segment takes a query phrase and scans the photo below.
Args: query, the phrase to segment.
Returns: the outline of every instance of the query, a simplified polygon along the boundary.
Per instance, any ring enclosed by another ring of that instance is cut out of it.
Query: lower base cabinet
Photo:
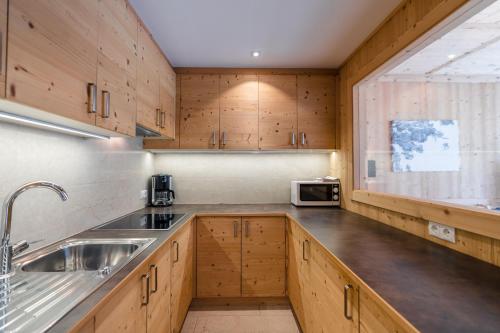
[[[288,227],[288,249],[289,253],[288,276],[288,293],[291,303],[301,327],[304,333],[315,332],[359,332],[359,290],[349,279],[331,257],[316,241],[312,239],[294,222],[289,222]]]

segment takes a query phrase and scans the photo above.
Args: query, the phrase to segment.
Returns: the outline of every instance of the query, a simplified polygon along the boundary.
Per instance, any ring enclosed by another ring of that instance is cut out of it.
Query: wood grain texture
[[[194,243],[193,221],[189,221],[177,231],[172,238],[172,248],[171,253],[172,257],[171,278],[171,327],[172,333],[179,333],[181,329],[193,296],[193,283],[194,275],[193,271]]]
[[[147,307],[147,333],[160,333],[171,332],[170,321],[171,310],[170,307],[171,285],[170,276],[171,278],[171,242],[167,241],[154,255],[149,261],[149,271],[151,278],[151,288],[150,301]],[[156,287],[156,291],[154,291],[154,287]]]
[[[7,28],[8,0],[1,0],[0,3],[0,97],[6,97],[6,70],[7,48]]]
[[[99,101],[96,122],[97,126],[130,136],[135,136],[136,110],[137,106],[136,95],[137,57],[137,18],[126,0],[100,0],[99,5],[98,55],[97,77]],[[108,118],[103,115],[103,91],[110,92],[110,113]]]
[[[335,128],[335,90],[336,78],[331,75],[299,75],[297,78],[298,100],[298,142],[299,148],[308,149],[332,149],[336,148],[335,141],[336,137]]]
[[[259,149],[284,149],[297,148],[297,142],[292,143],[292,135],[294,134],[296,138],[298,134],[297,129],[297,83],[296,76],[292,75],[259,75]]]
[[[160,76],[160,106],[162,114],[161,113],[160,131],[161,135],[172,139],[175,137],[176,125],[176,75],[166,59],[167,58],[161,57],[160,62],[159,74]]]
[[[235,67],[231,68],[225,67],[221,68],[215,67],[176,67],[174,69],[177,74],[202,74],[237,75],[306,75],[314,74],[327,75],[333,75],[338,74],[338,70],[330,68],[320,69],[322,68],[239,68]]]
[[[142,272],[134,273],[134,276],[114,294],[98,312],[95,316],[95,333],[105,333],[118,331],[130,333],[141,332],[145,332],[147,319],[146,313],[147,309],[146,305],[142,305],[142,298],[143,289]]]
[[[98,24],[98,2],[82,0],[68,1],[58,1],[42,0],[38,1],[22,0],[15,0],[9,2],[9,46],[7,52],[7,98],[11,100],[79,121],[95,125],[96,118],[95,114],[88,113],[88,98],[87,87],[88,83],[96,83]]]
[[[258,77],[255,75],[246,75],[235,74],[231,75],[220,75],[220,148],[225,149],[258,149]]]
[[[241,250],[241,217],[199,217],[197,220],[197,290],[196,295],[198,298],[209,297],[236,297],[241,296],[241,265],[242,261]]]
[[[242,224],[243,231],[242,240],[242,296],[257,297],[261,297],[284,296],[286,288],[285,282],[286,278],[286,271],[285,262],[286,256],[285,249],[285,240],[286,234],[284,217],[242,217]]]
[[[76,333],[94,333],[95,331],[95,318],[93,317],[89,320],[78,329],[75,331],[73,332]]]
[[[219,75],[182,75],[181,80],[181,102],[180,137],[180,149],[217,149],[219,146],[218,137],[219,139]]]
[[[175,110],[175,132],[174,139],[158,138],[149,138],[145,137],[143,141],[143,149],[180,149],[180,120],[181,116],[180,109],[180,98],[181,94],[180,91],[181,87],[180,84],[181,76],[176,74],[176,87]]]
[[[159,81],[159,70],[161,54],[151,35],[143,25],[139,23],[138,28],[138,54],[137,77],[137,123],[151,130],[159,131],[160,90]]]

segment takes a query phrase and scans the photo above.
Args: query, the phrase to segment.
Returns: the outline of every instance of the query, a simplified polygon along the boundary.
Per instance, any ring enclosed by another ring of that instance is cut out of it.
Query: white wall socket
[[[429,221],[428,226],[429,234],[435,237],[454,243],[456,242],[455,235],[455,228],[437,223],[432,221]]]
[[[141,190],[140,193],[140,199],[147,199],[147,190]]]

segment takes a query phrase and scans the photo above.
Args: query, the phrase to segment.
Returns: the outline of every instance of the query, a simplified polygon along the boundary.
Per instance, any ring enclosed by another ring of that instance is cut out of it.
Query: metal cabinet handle
[[[352,308],[349,312],[348,307],[348,299],[349,291],[354,287],[350,284],[346,284],[344,287],[344,317],[349,320],[352,320],[353,316],[352,315]]]
[[[291,139],[291,144],[294,145],[296,144],[296,136],[295,132],[292,132]]]
[[[309,240],[305,239],[307,240],[304,240],[303,245],[303,260],[307,262],[308,262],[309,258],[306,258],[306,242],[307,244],[308,250],[310,245]]]
[[[143,275],[142,276],[143,287],[142,300],[142,305],[146,305],[149,303],[149,299],[150,291],[149,293],[150,287],[150,274],[148,273]]]
[[[166,113],[162,111],[161,113],[160,126],[161,128],[165,128],[165,117]]]
[[[301,141],[301,145],[306,145],[307,141],[306,143],[306,136],[305,132],[301,132],[300,135]]]
[[[108,91],[102,91],[103,103],[102,118],[109,118],[110,114],[110,92]]]
[[[155,120],[156,118],[155,122],[156,126],[160,126],[161,125],[160,120],[161,122],[160,117],[160,109],[158,108],[156,109]]]
[[[88,83],[87,87],[88,97],[88,112],[91,113],[96,113],[97,111],[97,86],[93,83]]]
[[[222,133],[222,144],[223,146],[226,145],[226,134],[224,130]]]
[[[179,261],[179,243],[177,241],[173,241],[173,243],[176,248],[176,256],[174,260],[174,264],[175,263]]]
[[[234,222],[233,226],[234,238],[237,238],[238,236],[238,222]]]
[[[151,293],[155,293],[158,289],[158,268],[156,264],[151,264],[150,267],[150,275],[153,268],[154,272],[154,275],[153,273],[154,279],[154,281],[153,288],[150,289]]]
[[[212,131],[212,145],[213,145],[215,146],[217,142],[215,141],[217,140],[216,135],[216,131],[214,131],[216,130]]]
[[[249,235],[249,222],[247,221],[245,221],[245,237],[247,237],[248,239]]]

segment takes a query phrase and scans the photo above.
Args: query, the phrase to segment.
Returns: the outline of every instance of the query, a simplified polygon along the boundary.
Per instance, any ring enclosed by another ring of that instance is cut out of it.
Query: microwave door
[[[333,191],[332,184],[300,184],[300,188],[299,197],[301,202],[308,203],[316,203],[320,204],[331,203],[333,199]]]

